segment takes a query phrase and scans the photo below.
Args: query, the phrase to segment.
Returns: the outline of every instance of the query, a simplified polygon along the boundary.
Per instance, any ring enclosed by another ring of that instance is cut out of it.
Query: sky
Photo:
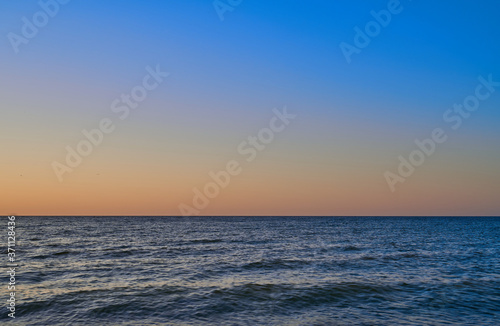
[[[80,1],[0,1],[0,181],[0,214],[5,215],[342,215],[500,215],[500,128],[500,41],[499,1],[479,1],[313,1],[185,0],[159,1]],[[95,131],[93,144],[82,131]],[[419,148],[415,140],[427,145]]]

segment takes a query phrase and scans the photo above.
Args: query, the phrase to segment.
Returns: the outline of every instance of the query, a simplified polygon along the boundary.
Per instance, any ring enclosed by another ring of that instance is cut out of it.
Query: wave
[[[285,259],[273,259],[271,260],[264,260],[248,263],[241,266],[240,268],[253,270],[254,269],[272,269],[270,270],[288,268],[292,269],[299,267],[310,264],[310,262],[305,260]]]
[[[349,246],[345,246],[343,249],[343,251],[359,251],[363,249],[353,245],[347,245]]]
[[[195,240],[191,240],[187,241],[188,243],[197,244],[214,243],[218,243],[223,242],[225,241],[222,239],[193,239]]]

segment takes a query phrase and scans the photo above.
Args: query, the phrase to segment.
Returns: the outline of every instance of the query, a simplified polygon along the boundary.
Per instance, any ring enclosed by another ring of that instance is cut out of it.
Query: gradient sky
[[[222,170],[231,159],[241,162],[242,172],[202,211],[200,215],[500,215],[500,88],[454,131],[443,120],[443,113],[474,92],[480,75],[500,81],[500,3],[496,1],[401,1],[402,10],[348,65],[339,46],[341,42],[353,43],[355,25],[363,28],[372,18],[369,11],[386,9],[389,1],[244,1],[220,20],[211,0],[135,1],[71,1],[59,8],[59,12],[15,53],[7,34],[21,34],[24,16],[30,20],[41,8],[37,1],[0,1],[0,140],[0,215],[179,215],[179,204],[192,205],[193,188],[202,188],[210,179],[208,172]],[[384,171],[397,172],[399,154],[406,157],[416,148],[413,140],[426,138],[438,127],[445,129],[449,139],[392,193],[384,177]],[[96,128],[103,117],[115,121],[116,130],[59,183],[51,165],[55,160],[64,164],[67,146],[75,147],[83,137],[80,130]],[[298,115],[253,162],[246,162],[236,149],[239,143],[268,125],[275,107]],[[171,75],[121,122],[110,108],[112,101],[141,83],[147,66],[158,66]]]

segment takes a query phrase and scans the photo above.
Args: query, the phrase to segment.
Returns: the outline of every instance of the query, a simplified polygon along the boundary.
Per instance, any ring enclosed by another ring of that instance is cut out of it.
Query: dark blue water
[[[22,325],[356,325],[500,325],[500,218],[307,218],[257,217],[190,218],[129,217],[19,217],[17,221],[19,261],[17,295],[19,299],[14,323]],[[6,288],[7,278],[3,278],[2,297],[7,298]],[[10,321],[5,307],[0,322]]]

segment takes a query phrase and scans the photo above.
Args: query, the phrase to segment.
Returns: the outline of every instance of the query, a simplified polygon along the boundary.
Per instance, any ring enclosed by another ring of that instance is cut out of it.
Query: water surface
[[[231,217],[207,218],[120,217],[19,217],[17,221],[19,268],[17,294],[19,298],[15,323],[40,325],[285,325],[499,325],[500,295],[500,218],[462,218],[301,217]],[[0,318],[4,321],[8,320],[6,308]]]

